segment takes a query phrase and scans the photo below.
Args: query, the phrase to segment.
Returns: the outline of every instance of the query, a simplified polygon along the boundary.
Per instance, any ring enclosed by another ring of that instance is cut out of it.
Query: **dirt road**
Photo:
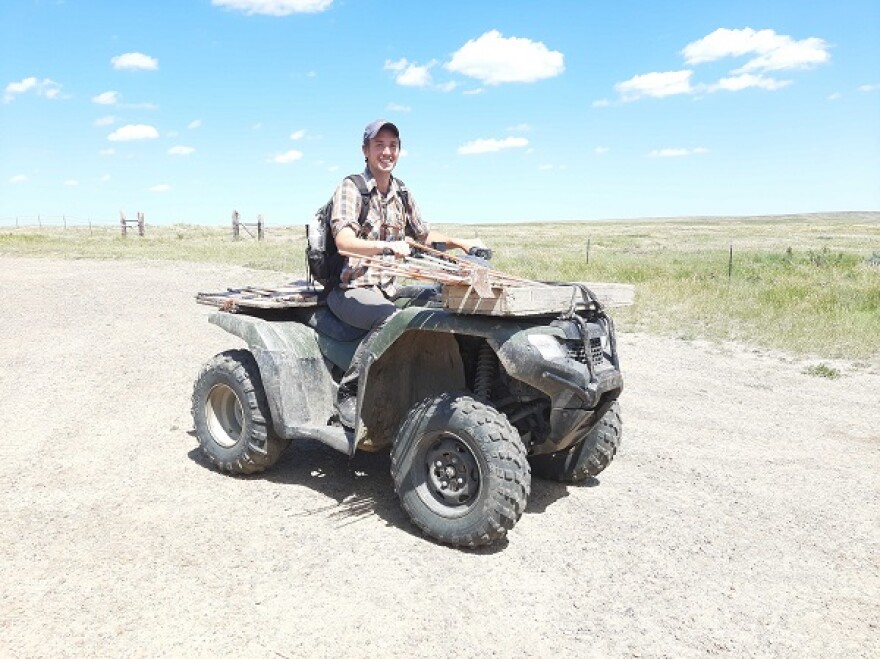
[[[620,455],[592,486],[568,487],[535,480],[529,508],[504,545],[470,552],[441,546],[421,537],[399,507],[392,490],[387,453],[348,459],[316,443],[294,443],[277,467],[261,477],[233,478],[214,472],[198,457],[189,409],[192,382],[202,361],[240,342],[204,321],[210,309],[193,303],[194,292],[233,285],[282,283],[282,275],[230,267],[164,263],[61,261],[0,257],[0,416],[4,432],[0,447],[0,656],[453,656],[880,656],[880,368],[849,369],[836,381],[803,374],[804,362],[775,354],[626,333],[620,338],[626,386],[622,401],[624,439]]]

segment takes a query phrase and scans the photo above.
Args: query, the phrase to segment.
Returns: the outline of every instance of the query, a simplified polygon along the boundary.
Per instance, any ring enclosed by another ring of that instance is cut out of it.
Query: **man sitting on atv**
[[[401,181],[391,175],[400,155],[401,142],[398,128],[390,121],[376,120],[366,126],[363,135],[362,150],[367,165],[362,175],[369,194],[369,210],[361,223],[362,194],[349,176],[335,190],[332,201],[331,228],[338,250],[358,255],[393,259],[410,255],[410,248],[404,238],[409,237],[427,245],[440,243],[479,255],[487,249],[480,239],[466,240],[449,237],[429,228],[422,218],[417,205]],[[352,257],[344,263],[339,282],[328,295],[327,304],[335,315],[346,323],[368,331],[359,346],[348,369],[340,381],[336,404],[340,422],[348,428],[355,428],[358,374],[370,341],[380,327],[397,309],[391,299],[395,291],[395,278]]]

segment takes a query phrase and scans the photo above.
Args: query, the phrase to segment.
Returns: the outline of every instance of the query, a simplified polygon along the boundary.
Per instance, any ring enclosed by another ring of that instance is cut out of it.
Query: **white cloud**
[[[475,88],[477,89],[467,90],[462,93],[465,95],[478,95],[483,93],[485,89],[481,88]]]
[[[38,96],[42,96],[51,100],[55,100],[68,97],[61,93],[61,85],[58,83],[48,78],[40,80],[33,76],[25,78],[18,82],[12,82],[8,83],[4,90],[3,102],[8,103],[12,102],[16,96],[31,91],[35,92]]]
[[[708,91],[713,92],[721,90],[728,91],[739,91],[747,88],[754,87],[772,91],[781,89],[791,84],[791,80],[779,80],[759,75],[744,73],[736,76],[723,78],[715,84],[708,87]]]
[[[527,132],[531,130],[531,126],[526,123],[522,123],[510,126],[506,129],[510,132]]]
[[[118,103],[120,99],[120,94],[116,91],[106,91],[92,98],[92,102],[101,105],[114,105]]]
[[[158,59],[139,52],[129,52],[111,58],[111,64],[115,70],[158,70]]]
[[[608,147],[600,146],[596,146],[593,151],[597,155],[604,155],[608,153],[610,149]]]
[[[79,185],[79,181],[74,179],[71,179],[64,181],[63,185],[66,187],[75,187]]]
[[[615,84],[615,89],[621,96],[623,101],[632,101],[646,96],[657,98],[680,94],[691,94],[694,90],[690,82],[693,71],[688,70],[665,72],[654,72],[635,76],[629,80]]]
[[[831,94],[827,97],[829,101],[834,101],[838,100],[843,96],[838,92],[836,92]]]
[[[116,122],[116,117],[112,116],[106,116],[96,119],[93,123],[94,126],[99,127],[105,127],[111,125]]]
[[[688,44],[681,52],[688,64],[696,64],[713,61],[727,57],[736,57],[752,53],[768,53],[779,45],[779,36],[772,30],[735,29],[719,28],[707,36]]]
[[[458,153],[462,155],[469,155],[496,152],[504,149],[517,148],[522,148],[528,146],[528,139],[520,137],[510,137],[502,139],[478,139],[467,143],[458,148]]]
[[[411,111],[411,107],[395,103],[389,103],[386,107],[387,110],[391,112],[401,112],[403,113]]]
[[[119,128],[108,136],[108,140],[113,141],[129,141],[159,138],[159,134],[156,128],[150,125],[140,124],[129,124]]]
[[[99,155],[104,156],[112,156],[116,154],[115,149],[111,148],[105,148],[107,149],[103,149],[99,150]]]
[[[170,185],[166,184],[158,184],[149,188],[149,191],[153,192],[162,193],[170,191],[172,189]]]
[[[174,146],[168,149],[167,153],[170,155],[174,155],[187,156],[193,153],[196,150],[192,147],[186,146]]]
[[[187,126],[188,129],[195,129],[201,127],[202,123],[202,119],[198,119],[191,121]]]
[[[564,70],[564,57],[561,52],[549,50],[543,43],[516,37],[505,38],[498,30],[491,30],[477,38],[469,41],[453,54],[452,59],[444,65],[446,69],[479,80],[485,84],[492,85],[514,82],[532,82],[560,75]]]
[[[820,38],[810,38],[798,42],[792,41],[781,46],[748,62],[734,73],[757,71],[775,71],[793,69],[807,69],[820,64],[826,63],[830,58],[827,44]]]
[[[295,150],[288,150],[290,151],[278,154],[271,158],[270,161],[279,164],[288,164],[300,160],[303,156],[302,152]]]
[[[29,180],[27,176],[23,174],[13,175],[9,180],[9,183],[16,185],[17,184],[21,184],[26,182]]]
[[[306,135],[306,131],[304,129],[300,129],[290,134],[290,139],[296,141],[303,139]]]
[[[880,84],[865,84],[858,87],[858,91],[865,92],[871,92],[875,91],[880,90]]]
[[[708,153],[708,149],[701,147],[691,149],[685,148],[666,148],[657,150],[653,150],[646,155],[653,158],[658,157],[664,158],[667,157],[682,157],[692,155],[696,155]]]
[[[449,81],[441,84],[438,84],[436,88],[440,91],[446,93],[454,91],[458,87],[458,83],[455,81]]]
[[[436,65],[436,61],[432,61],[425,65],[420,66],[413,62],[409,62],[405,57],[396,61],[386,60],[384,66],[384,70],[390,70],[395,72],[395,80],[400,86],[426,87],[432,85],[432,78],[429,69]]]
[[[105,174],[99,179],[101,183],[105,183],[110,181],[112,177],[111,176],[110,174]]]
[[[611,104],[608,99],[602,98],[604,99],[598,99],[592,102],[592,107],[596,108],[603,107],[607,107]]]
[[[334,0],[211,0],[213,5],[241,11],[249,15],[256,14],[274,16],[286,16],[297,13],[316,13],[324,11],[330,7]]]
[[[720,28],[705,37],[689,44],[681,51],[688,65],[714,61],[729,57],[740,57],[746,55],[758,55],[733,73],[744,73],[754,71],[766,71],[807,68],[827,62],[830,58],[827,44],[824,40],[814,37],[796,41],[791,36],[778,34],[771,29],[755,30],[751,28],[737,29]]]

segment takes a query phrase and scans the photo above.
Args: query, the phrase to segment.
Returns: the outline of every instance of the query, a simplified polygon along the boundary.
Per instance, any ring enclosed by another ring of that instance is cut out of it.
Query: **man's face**
[[[400,140],[390,128],[383,128],[374,138],[370,139],[369,143],[363,146],[363,151],[370,169],[375,174],[381,172],[390,173],[396,164],[400,150]]]

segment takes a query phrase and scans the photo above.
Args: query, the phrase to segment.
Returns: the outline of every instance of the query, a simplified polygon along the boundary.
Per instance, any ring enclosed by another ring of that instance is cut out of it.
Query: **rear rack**
[[[198,303],[216,307],[223,311],[235,313],[241,308],[270,309],[280,309],[321,306],[325,304],[322,286],[305,281],[296,281],[277,287],[259,287],[251,286],[240,288],[229,288],[225,291],[219,292],[198,292],[195,299]]]

